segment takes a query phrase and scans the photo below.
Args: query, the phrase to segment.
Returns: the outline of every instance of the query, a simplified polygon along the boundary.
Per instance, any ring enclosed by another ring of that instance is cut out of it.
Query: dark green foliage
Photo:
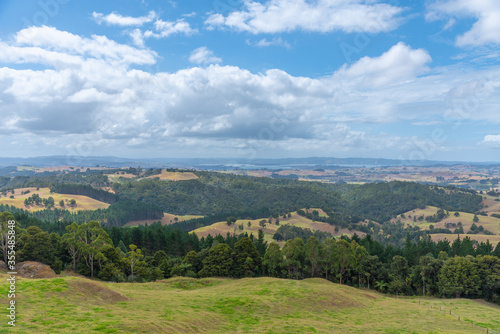
[[[121,226],[130,221],[136,220],[149,219],[161,219],[163,216],[163,212],[157,205],[149,203],[137,202],[127,200],[123,200],[114,203],[109,206],[106,211],[107,215],[107,225],[112,226]]]
[[[211,248],[207,257],[203,261],[203,269],[197,274],[201,277],[213,276],[220,277],[227,277],[231,276],[231,269],[233,264],[233,260],[231,254],[232,253],[230,248],[227,244],[221,243]]]
[[[285,224],[280,226],[277,231],[273,236],[273,239],[279,241],[285,241],[299,237],[305,242],[312,236],[316,238],[321,241],[327,238],[331,238],[332,237],[331,233],[319,231],[319,230],[312,231],[308,228],[303,228],[289,224]]]
[[[234,251],[232,255],[233,259],[233,266],[232,275],[235,277],[252,277],[260,271],[262,263],[261,257],[258,252],[253,242],[247,237],[242,237],[234,246]]]
[[[49,189],[53,192],[63,194],[83,195],[94,199],[100,201],[111,204],[117,201],[118,197],[114,194],[107,191],[101,189],[95,188],[88,184],[66,183],[56,183]]]
[[[448,259],[440,271],[438,284],[441,294],[445,296],[458,298],[462,296],[476,297],[478,295],[480,287],[480,278],[477,265],[472,257],[456,257]]]

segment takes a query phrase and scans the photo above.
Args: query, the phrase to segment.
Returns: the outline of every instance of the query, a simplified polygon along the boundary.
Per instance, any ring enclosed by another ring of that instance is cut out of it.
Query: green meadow
[[[68,276],[49,279],[18,279],[17,284],[17,324],[15,328],[8,328],[5,315],[0,333],[265,333],[483,333],[500,331],[500,310],[498,306],[479,301],[460,299],[412,298],[395,298],[372,291],[335,284],[318,278],[299,281],[269,278],[223,279],[216,278],[196,279],[179,277],[150,283],[108,283]],[[0,289],[3,305],[7,303],[7,283]]]

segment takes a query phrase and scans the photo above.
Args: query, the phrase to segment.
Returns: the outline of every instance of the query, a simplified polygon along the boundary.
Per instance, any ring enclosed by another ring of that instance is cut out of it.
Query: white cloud
[[[345,65],[336,73],[336,77],[346,77],[358,81],[365,86],[374,87],[397,84],[412,80],[418,75],[424,73],[428,70],[427,63],[431,62],[431,58],[427,51],[420,49],[415,50],[400,42],[381,55],[381,56],[373,58],[369,57],[364,57],[350,66]]]
[[[105,23],[109,25],[116,25],[124,27],[125,26],[140,26],[146,23],[151,22],[157,18],[157,15],[154,11],[150,11],[147,16],[137,17],[123,16],[117,13],[113,12],[111,14],[105,15],[101,13],[93,12],[92,15],[93,19],[99,24]]]
[[[253,45],[259,47],[263,47],[276,46],[285,47],[286,49],[290,49],[291,45],[280,37],[276,38],[271,39],[273,40],[268,40],[265,38],[261,39],[257,42],[253,43],[248,40],[246,41],[248,45]]]
[[[43,26],[41,27],[32,27],[21,30],[16,35],[15,41],[18,46],[16,50],[21,54],[25,54],[32,50],[38,53],[38,58],[43,62],[42,60],[52,61],[53,58],[58,57],[67,59],[73,56],[87,57],[123,65],[138,64],[151,64],[155,63],[156,53],[149,50],[141,50],[109,40],[106,36],[92,35],[92,38],[85,38],[66,32],[58,30],[52,27]],[[34,60],[27,59],[22,62],[33,62]],[[72,57],[72,62],[76,59]]]
[[[399,16],[403,10],[402,8],[382,3],[372,0],[314,0],[310,1],[302,0],[269,0],[264,3],[245,1],[245,10],[232,12],[226,17],[220,14],[212,14],[206,19],[205,23],[209,29],[222,26],[241,31],[246,31],[254,33],[276,33],[299,30],[319,32],[328,32],[340,30],[347,32],[383,32],[395,30],[401,21]]]
[[[278,150],[314,154],[342,152],[371,155],[386,150],[405,151],[410,143],[419,141],[406,137],[377,133],[358,127],[372,123],[387,123],[409,120],[413,122],[445,119],[443,113],[456,105],[468,105],[469,97],[479,98],[476,109],[460,109],[458,116],[464,123],[468,120],[481,120],[500,125],[497,107],[500,103],[500,66],[480,72],[455,68],[436,69],[432,75],[424,72],[431,57],[425,52],[399,43],[378,57],[365,58],[350,66],[344,66],[331,76],[316,78],[294,76],[276,68],[257,74],[239,67],[213,64],[207,66],[188,68],[171,73],[165,72],[149,73],[133,67],[157,61],[154,53],[117,43],[102,36],[84,37],[45,27],[29,29],[30,34],[18,33],[19,39],[0,44],[0,102],[0,120],[2,128],[8,128],[12,138],[15,132],[16,147],[25,146],[36,152],[48,152],[49,148],[68,147],[68,153],[75,153],[79,144],[86,148],[86,154],[131,155],[137,149],[143,155],[180,156],[190,154],[250,157],[256,150],[259,155],[271,155]],[[195,59],[203,64],[218,60],[208,48],[199,48]],[[44,65],[49,68],[33,70],[12,69],[4,65],[27,62]],[[3,138],[2,153],[13,144],[14,139]]]
[[[155,31],[151,30],[147,30],[143,32],[139,29],[135,29],[131,32],[129,34],[131,37],[134,44],[140,47],[144,47],[144,40],[148,38],[154,38],[159,39],[168,37],[175,34],[183,34],[187,36],[194,34],[198,32],[198,30],[191,27],[190,24],[182,19],[175,21],[164,21],[159,19],[154,22]]]
[[[500,134],[496,135],[486,135],[483,140],[484,143],[488,144],[492,144],[498,146],[500,146]]]
[[[221,58],[215,56],[213,52],[205,47],[201,47],[192,51],[189,58],[190,62],[196,64],[211,64],[223,62]]]
[[[455,18],[473,17],[477,19],[470,30],[457,37],[456,42],[457,46],[473,46],[489,44],[500,44],[500,11],[500,2],[496,0],[483,0],[479,1],[459,0],[436,0],[428,3],[427,8],[426,19],[432,21],[444,19],[449,20],[445,27],[446,30],[454,23]]]

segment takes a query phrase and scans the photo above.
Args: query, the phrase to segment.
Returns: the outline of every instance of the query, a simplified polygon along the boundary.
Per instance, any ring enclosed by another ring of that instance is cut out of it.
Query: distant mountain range
[[[426,167],[437,166],[469,165],[486,166],[500,166],[500,162],[475,162],[420,160],[405,161],[394,159],[317,157],[300,158],[260,159],[252,159],[200,158],[145,158],[135,159],[106,156],[69,156],[57,155],[25,158],[5,157],[0,157],[0,167],[15,166],[26,166],[49,167],[61,166],[92,167],[99,166],[104,167],[128,167],[159,168],[163,167],[194,168],[208,170],[241,169],[305,169],[347,167],[416,166],[422,166]]]

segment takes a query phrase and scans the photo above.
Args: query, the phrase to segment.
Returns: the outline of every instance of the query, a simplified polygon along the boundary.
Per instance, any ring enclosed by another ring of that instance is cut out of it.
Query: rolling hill
[[[87,333],[92,332],[117,333],[356,333],[485,333],[487,328],[494,331],[500,330],[500,323],[498,319],[499,306],[479,301],[459,299],[411,298],[393,298],[368,290],[339,285],[317,278],[300,281],[270,278],[223,279],[215,278],[204,279],[176,278],[143,284],[123,283],[105,283],[77,277],[59,277],[50,279],[17,279],[18,292],[17,296],[18,315],[16,327],[7,329],[6,321],[1,326],[0,333]],[[7,285],[0,286],[2,302],[5,302]],[[4,280],[6,276],[2,274],[0,279]]]
[[[275,219],[273,219],[271,224],[266,224],[264,229],[259,224],[260,221],[269,218],[249,219],[241,219],[229,226],[226,221],[215,223],[207,226],[201,227],[193,231],[199,238],[208,236],[209,234],[215,236],[219,234],[225,236],[227,233],[234,234],[248,233],[257,236],[259,229],[263,229],[265,241],[273,241],[273,236],[281,225],[288,224],[303,228],[309,228],[312,232],[317,230],[330,233],[335,236],[339,236],[344,234],[351,235],[355,232],[362,237],[365,233],[357,231],[350,231],[346,228],[341,228],[337,231],[335,231],[335,226],[327,223],[312,220],[297,214],[297,212],[291,212],[291,217],[284,219],[283,217],[279,217],[279,225],[275,225]],[[319,216],[327,216],[322,209],[309,209],[308,212],[315,210],[319,210]],[[240,230],[239,225],[244,228]],[[250,221],[250,227],[248,224]]]
[[[14,190],[14,195],[9,190],[5,196],[0,193],[0,204],[10,205],[33,212],[36,211],[44,210],[46,206],[40,205],[32,205],[26,206],[23,201],[34,194],[38,194],[42,198],[52,197],[54,200],[56,208],[61,208],[59,203],[62,199],[66,202],[72,199],[76,200],[76,206],[65,205],[63,208],[72,212],[84,210],[89,210],[104,209],[110,206],[109,204],[81,195],[75,195],[52,193],[50,192],[49,188],[40,188],[30,187],[28,188],[19,188]],[[14,198],[10,198],[10,196],[14,196]],[[25,192],[29,191],[29,193]]]

